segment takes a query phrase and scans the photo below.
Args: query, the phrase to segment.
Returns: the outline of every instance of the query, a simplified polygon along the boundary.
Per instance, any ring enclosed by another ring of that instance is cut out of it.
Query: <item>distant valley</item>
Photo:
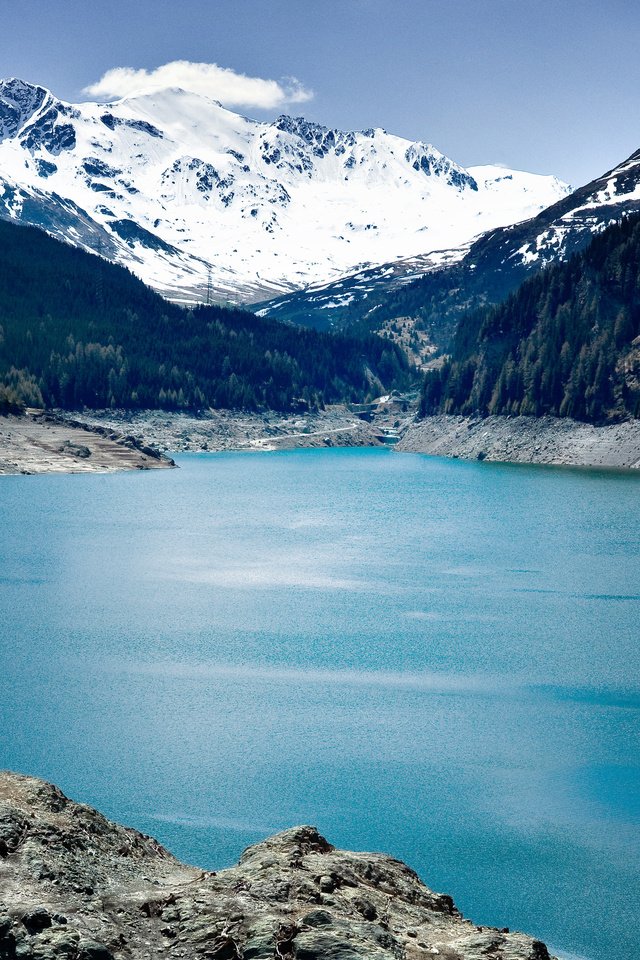
[[[390,319],[406,316],[414,319],[418,327],[429,332],[437,346],[446,347],[460,318],[468,311],[484,305],[501,302],[529,276],[551,263],[565,260],[589,244],[592,238],[620,218],[640,211],[640,150],[598,178],[555,202],[531,219],[490,230],[467,245],[358,271],[326,284],[320,283],[260,305],[261,314],[325,329],[363,324],[370,329],[377,329]]]
[[[0,84],[0,411],[17,413],[26,407],[100,411],[131,411],[162,410],[191,416],[218,410],[311,415],[304,429],[323,444],[405,439],[401,448],[430,450],[443,442],[450,455],[508,457],[514,431],[508,428],[506,446],[459,442],[456,422],[441,423],[435,434],[411,428],[411,417],[526,417],[560,417],[599,425],[637,418],[640,411],[638,252],[640,248],[640,152],[574,193],[557,179],[490,166],[462,168],[428,143],[406,141],[379,129],[346,133],[286,115],[269,124],[249,120],[202,96],[172,89],[110,103],[66,104],[42,87],[12,78]],[[547,423],[543,450],[533,436],[518,458],[636,465],[635,433],[624,453],[614,454],[607,438],[585,440],[600,451],[562,453],[567,434]],[[249,442],[247,437],[225,438],[226,423],[209,428],[208,449]],[[287,443],[309,444],[293,420],[284,429]],[[381,396],[376,422],[369,431],[357,425]],[[251,430],[251,443],[271,445],[267,419],[264,436]],[[325,405],[342,408],[323,416]],[[137,442],[148,442],[142,427]]]

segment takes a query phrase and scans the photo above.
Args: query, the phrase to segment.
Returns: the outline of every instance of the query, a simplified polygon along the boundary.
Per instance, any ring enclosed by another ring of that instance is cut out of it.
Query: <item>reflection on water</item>
[[[640,908],[638,647],[640,581],[637,508],[640,476],[450,462],[377,450],[180,457],[180,471],[91,477],[1,478],[0,637],[4,670],[0,675],[0,765],[46,776],[72,795],[159,837],[181,857],[208,867],[234,862],[245,845],[292,823],[315,822],[337,845],[388,851],[410,862],[433,887],[452,893],[463,911],[478,921],[521,928],[590,960],[609,958],[612,943],[625,959],[639,956],[633,933]]]
[[[124,673],[199,679],[205,678],[220,681],[238,680],[284,684],[334,686],[338,685],[427,690],[443,693],[450,690],[489,694],[503,690],[508,683],[504,677],[495,677],[454,674],[414,672],[370,671],[348,669],[338,670],[290,668],[285,666],[228,665],[216,662],[212,663],[125,662],[106,663],[103,668]]]

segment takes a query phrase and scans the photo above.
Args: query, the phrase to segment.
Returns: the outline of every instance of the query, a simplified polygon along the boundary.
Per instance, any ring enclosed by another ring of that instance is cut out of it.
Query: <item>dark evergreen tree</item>
[[[502,304],[463,316],[456,332],[449,362],[425,376],[420,409],[423,416],[439,412],[463,414],[554,415],[598,422],[640,415],[640,217],[636,215],[608,228],[585,249],[565,263],[554,264],[529,279]]]
[[[363,401],[378,389],[403,388],[413,381],[413,373],[402,350],[373,335],[332,335],[260,318],[250,312],[206,305],[186,310],[167,302],[124,269],[54,240],[40,230],[0,221],[0,412],[29,405],[70,408],[138,407],[199,410],[207,407],[292,409],[342,401]]]

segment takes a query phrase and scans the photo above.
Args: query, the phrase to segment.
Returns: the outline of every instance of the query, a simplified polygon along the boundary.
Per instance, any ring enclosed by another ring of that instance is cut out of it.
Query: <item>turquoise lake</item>
[[[390,852],[412,865],[432,888],[451,894],[464,914],[480,922],[526,930],[568,955],[596,960],[640,958],[640,475],[450,461],[377,449],[179,456],[180,470],[103,475],[0,478],[0,766],[47,778],[117,820],[155,835],[181,858],[208,868],[231,864],[247,844],[295,823],[314,823],[336,846]]]

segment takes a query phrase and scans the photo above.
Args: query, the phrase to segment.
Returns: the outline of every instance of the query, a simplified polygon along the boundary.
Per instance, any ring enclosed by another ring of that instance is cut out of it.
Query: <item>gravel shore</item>
[[[0,417],[0,474],[87,473],[139,469],[152,469],[173,466],[173,461],[131,436],[98,426],[88,427],[69,418],[64,420],[54,416],[39,414],[33,415]]]
[[[636,420],[603,426],[596,426],[564,418],[505,417],[495,416],[482,419],[442,415],[413,422],[405,429],[396,450],[467,459],[537,464],[640,469],[640,421]]]
[[[162,451],[180,452],[255,451],[312,447],[319,448],[342,446],[374,446],[382,444],[375,428],[341,406],[335,406],[322,411],[286,415],[272,412],[256,413],[241,411],[215,410],[199,416],[163,411],[104,411],[82,413],[82,420],[89,424],[101,426],[131,435],[141,442]]]
[[[391,435],[398,439],[394,450],[467,459],[523,463],[622,468],[640,468],[640,421],[636,420],[604,426],[596,426],[564,418],[502,417],[477,418],[450,416],[439,416],[415,420],[415,408],[402,414],[397,407],[381,404],[378,410],[372,412],[372,422],[366,422],[343,406],[336,406],[320,412],[288,415],[223,411],[212,411],[200,417],[161,411],[107,412],[82,416],[85,421],[129,434],[157,449],[173,452],[239,450],[254,451],[310,447],[379,446]]]
[[[171,460],[159,452],[269,451],[278,449],[377,446],[396,439],[394,450],[465,459],[538,464],[640,469],[640,421],[635,420],[604,426],[595,426],[567,419],[520,417],[490,417],[484,419],[441,415],[416,421],[411,409],[402,414],[397,406],[381,405],[368,423],[343,406],[330,407],[323,411],[289,414],[212,411],[200,416],[162,411],[104,411],[0,418],[0,473],[90,472],[153,468],[173,465]]]

